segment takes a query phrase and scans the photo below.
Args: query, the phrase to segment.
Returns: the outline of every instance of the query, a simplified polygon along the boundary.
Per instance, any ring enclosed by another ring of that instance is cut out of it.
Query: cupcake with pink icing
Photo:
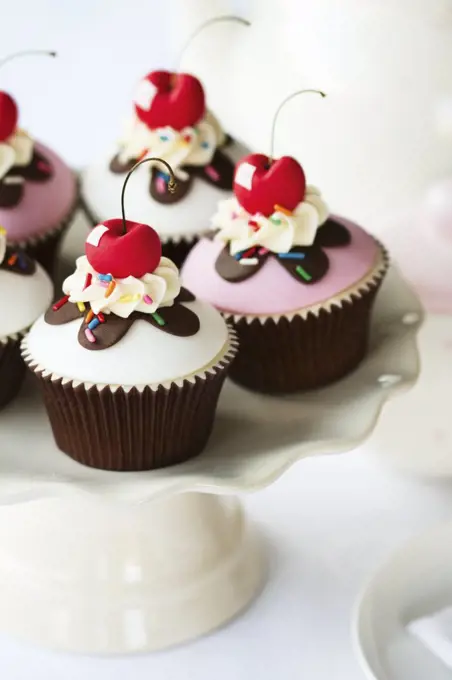
[[[5,230],[0,226],[0,410],[4,407],[13,399],[20,389],[25,371],[25,365],[21,357],[20,344],[25,334],[33,323],[45,310],[52,298],[53,290],[51,281],[41,266],[34,261],[24,252],[7,245],[7,235]]]
[[[253,390],[270,393],[291,392],[319,387],[340,379],[354,369],[366,354],[372,306],[388,265],[385,249],[362,228],[348,219],[330,214],[321,192],[315,187],[307,185],[303,168],[294,158],[286,157],[275,160],[261,154],[251,154],[238,163],[235,170],[233,197],[220,203],[212,219],[213,235],[200,241],[190,253],[182,270],[182,282],[198,297],[202,297],[221,311],[226,319],[234,324],[239,336],[240,349],[229,374],[235,381]]]
[[[56,153],[36,140],[27,132],[20,127],[18,106],[12,96],[5,92],[0,92],[0,223],[7,229],[9,246],[25,251],[40,262],[48,271],[52,272],[58,244],[65,228],[69,225],[77,206],[77,182],[73,172]],[[44,53],[54,57],[55,53]]]

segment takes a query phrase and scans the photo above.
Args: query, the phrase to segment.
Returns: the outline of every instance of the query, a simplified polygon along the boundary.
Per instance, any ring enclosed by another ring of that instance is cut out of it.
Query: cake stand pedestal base
[[[126,653],[159,650],[205,634],[231,619],[247,606],[261,588],[264,574],[262,554],[256,536],[245,520],[241,506],[235,498],[198,493],[179,493],[144,505],[110,504],[85,498],[49,499],[16,506],[4,506],[0,516],[0,628],[44,646],[85,653]]]

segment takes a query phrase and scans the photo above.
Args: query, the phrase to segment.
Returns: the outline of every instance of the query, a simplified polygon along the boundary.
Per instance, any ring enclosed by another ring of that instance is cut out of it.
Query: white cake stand
[[[334,386],[311,393],[278,399],[256,395],[228,383],[220,400],[216,425],[207,449],[200,457],[176,467],[145,473],[113,473],[84,468],[56,449],[43,407],[30,380],[18,400],[0,415],[0,628],[49,647],[88,653],[127,653],[157,650],[200,636],[225,623],[246,607],[260,590],[264,582],[265,562],[258,539],[235,494],[260,489],[272,483],[297,460],[312,455],[348,451],[363,441],[374,428],[383,404],[392,394],[413,385],[419,370],[416,336],[423,316],[417,299],[395,270],[390,271],[378,298],[368,356],[356,372]]]

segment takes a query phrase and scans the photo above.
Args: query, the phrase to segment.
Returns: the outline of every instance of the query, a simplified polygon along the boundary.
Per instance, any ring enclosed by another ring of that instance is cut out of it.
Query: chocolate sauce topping
[[[351,240],[351,234],[345,226],[331,218],[329,218],[317,231],[316,237],[314,243],[314,245],[327,248],[332,247],[342,247],[350,244]]]
[[[26,180],[33,182],[44,182],[50,179],[53,175],[53,169],[49,160],[41,153],[35,149],[30,163],[26,166],[15,166],[11,169],[11,173],[15,175],[21,176]]]
[[[133,167],[138,159],[134,159],[122,162],[118,153],[111,160],[109,166],[110,171],[116,174],[123,174],[130,171]]]
[[[11,208],[16,206],[21,202],[25,189],[25,181],[36,182],[44,182],[49,180],[53,174],[53,169],[51,163],[38,151],[34,150],[30,163],[26,166],[13,166],[7,173],[0,182],[0,207],[7,208]]]
[[[169,192],[168,188],[168,184],[170,177],[154,166],[151,170],[151,175],[149,187],[150,194],[155,201],[164,204],[173,204],[178,202],[184,198],[190,190],[194,178],[189,174],[186,180],[177,179],[176,187],[173,193]]]
[[[239,283],[253,276],[263,265],[267,259],[267,255],[261,256],[255,259],[259,260],[256,265],[245,264],[241,264],[240,261],[230,254],[228,245],[226,245],[220,253],[216,261],[215,266],[217,273],[224,279],[232,283]]]
[[[198,178],[225,191],[231,191],[233,185],[234,163],[221,149],[217,149],[210,163],[205,166],[195,166],[187,165],[180,168],[188,177],[184,180],[177,178],[177,185],[174,193],[169,192],[167,186],[169,177],[157,167],[152,167],[150,171],[150,177],[149,190],[152,197],[157,202],[170,205],[179,202],[189,193],[194,179]],[[120,161],[118,153],[111,160],[109,165],[110,171],[116,174],[123,174],[129,171],[140,159],[136,158],[125,162]],[[233,140],[228,134],[222,148],[232,144]]]
[[[85,333],[87,328],[86,317],[89,310],[89,304],[85,303],[85,312],[80,312],[76,304],[67,302],[54,311],[53,306],[48,309],[45,315],[45,321],[51,325],[62,325],[81,318],[81,323],[78,335],[78,341],[86,350],[100,350],[108,348],[116,344],[127,332],[134,322],[138,320],[147,322],[165,333],[181,337],[189,337],[195,335],[200,327],[199,317],[181,302],[192,302],[196,298],[186,289],[182,287],[180,293],[172,306],[159,308],[155,314],[151,314],[139,312],[133,312],[128,318],[123,318],[112,313],[104,315],[105,322],[99,324],[92,330],[96,342],[90,342]]]
[[[318,230],[314,243],[310,246],[295,246],[289,252],[280,255],[269,251],[263,255],[259,253],[257,246],[247,259],[257,260],[256,264],[240,264],[240,257],[230,255],[228,244],[223,248],[216,261],[215,266],[217,273],[225,280],[232,283],[238,283],[249,278],[259,271],[269,257],[274,257],[285,270],[301,284],[309,285],[320,281],[326,274],[329,268],[329,258],[322,248],[331,248],[347,246],[352,240],[348,229],[341,224],[332,219],[328,219]]]
[[[0,270],[5,270],[12,273],[24,276],[30,276],[34,274],[36,270],[36,262],[28,255],[24,251],[11,247],[7,247],[3,261],[0,265]]]

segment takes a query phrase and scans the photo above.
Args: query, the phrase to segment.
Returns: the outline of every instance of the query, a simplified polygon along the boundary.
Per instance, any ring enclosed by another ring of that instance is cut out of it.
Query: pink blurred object
[[[404,275],[414,287],[427,311],[442,314],[452,314],[452,176],[435,183],[429,188],[416,214],[384,235],[384,241],[388,246],[393,257],[398,263]]]

